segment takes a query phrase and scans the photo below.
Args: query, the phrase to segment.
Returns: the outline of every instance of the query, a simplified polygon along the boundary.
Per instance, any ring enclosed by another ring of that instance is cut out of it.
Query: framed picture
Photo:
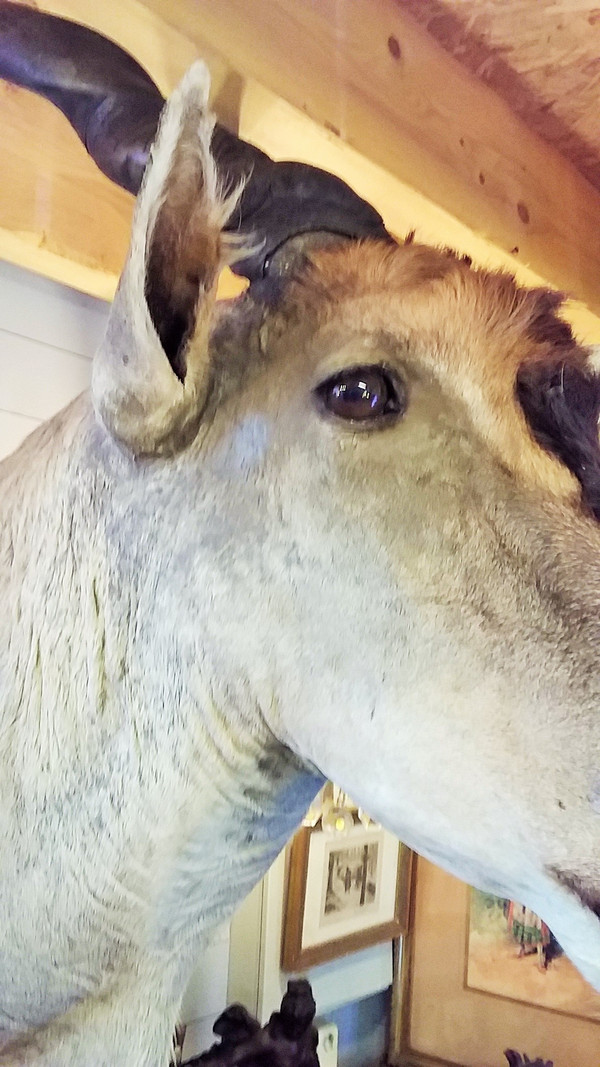
[[[577,1015],[600,1022],[600,997],[563,953],[551,930],[534,912],[516,902],[471,889],[470,894],[468,937],[465,980],[467,987],[572,1015]]]
[[[471,888],[420,858],[415,865],[410,929],[397,973],[394,994],[396,1009],[389,1062],[404,1067],[439,1067],[443,1064],[464,1067],[507,1067],[503,1051],[510,1048],[559,1067],[598,1067],[600,1060],[600,1015],[596,1014],[599,999],[577,974],[576,986],[571,983],[570,967],[561,956],[544,961],[544,946],[555,946],[532,914],[519,914],[507,904],[477,899],[473,908]],[[542,1004],[538,988],[553,989]]]
[[[408,913],[411,852],[377,824],[366,825],[357,822],[341,833],[320,828],[304,826],[295,836],[290,849],[288,882],[282,946],[282,968],[289,972],[301,970],[342,956],[379,942],[397,938],[406,932]]]

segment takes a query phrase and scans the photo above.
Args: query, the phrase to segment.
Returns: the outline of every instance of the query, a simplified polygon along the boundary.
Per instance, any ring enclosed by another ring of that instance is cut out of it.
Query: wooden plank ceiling
[[[600,5],[589,0],[402,0],[405,8],[416,21],[468,70],[505,100],[522,120],[569,159],[596,188],[600,189]]]
[[[303,159],[337,172],[382,212],[389,228],[400,236],[415,227],[418,238],[452,246],[486,265],[510,267],[525,284],[554,284],[578,298],[570,313],[584,339],[600,341],[600,186],[595,177],[592,142],[578,155],[573,146],[583,141],[582,127],[572,123],[572,142],[548,135],[540,116],[559,116],[559,108],[541,93],[550,84],[531,56],[537,18],[549,31],[547,66],[555,62],[555,24],[565,8],[565,25],[581,15],[590,34],[599,32],[591,7],[575,0],[343,0],[107,0],[101,5],[87,0],[38,0],[39,7],[94,26],[136,55],[166,94],[196,54],[206,57],[214,80],[214,106],[220,120],[276,157]],[[110,295],[124,255],[132,202],[99,174],[60,115],[25,92],[4,86],[0,95],[0,127],[4,133],[0,170],[0,255],[102,295]],[[516,87],[535,73],[540,89],[519,98]],[[521,26],[530,46],[509,51],[506,41],[520,40]],[[577,84],[570,80],[571,109],[576,109]],[[560,111],[562,131],[568,128],[566,112]],[[586,34],[578,34],[580,56]]]

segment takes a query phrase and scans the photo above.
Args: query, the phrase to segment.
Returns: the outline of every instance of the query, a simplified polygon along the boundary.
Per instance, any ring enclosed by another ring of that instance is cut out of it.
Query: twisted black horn
[[[118,45],[87,27],[8,0],[0,0],[0,77],[31,90],[53,102],[68,119],[97,165],[111,180],[134,194],[138,192],[165,98],[138,62]],[[352,238],[370,237],[391,240],[378,213],[338,178],[313,166],[294,162],[274,162],[267,155],[216,124],[211,147],[224,182],[233,187],[243,175],[248,177],[238,208],[227,226],[260,245],[259,250],[236,264],[237,272],[253,280],[263,275],[274,252],[290,238],[309,232],[324,232]]]

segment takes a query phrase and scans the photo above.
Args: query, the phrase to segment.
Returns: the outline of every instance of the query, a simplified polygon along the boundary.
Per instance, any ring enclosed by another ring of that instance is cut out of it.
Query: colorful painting
[[[467,987],[600,1022],[600,995],[594,991],[565,956],[552,933],[537,915],[520,904],[471,889],[466,979]]]

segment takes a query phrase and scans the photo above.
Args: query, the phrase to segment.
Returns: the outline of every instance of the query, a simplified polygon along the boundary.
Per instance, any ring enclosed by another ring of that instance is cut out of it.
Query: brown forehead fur
[[[568,469],[536,443],[516,396],[517,373],[524,367],[558,362],[584,369],[588,357],[573,339],[570,328],[558,315],[563,297],[547,290],[528,290],[518,287],[510,274],[476,269],[450,253],[413,243],[390,247],[374,240],[311,254],[311,267],[299,275],[288,294],[283,311],[317,329],[338,320],[342,331],[395,334],[416,369],[432,374],[446,392],[466,405],[473,425],[502,463],[521,479],[565,500],[579,495],[579,485]]]

